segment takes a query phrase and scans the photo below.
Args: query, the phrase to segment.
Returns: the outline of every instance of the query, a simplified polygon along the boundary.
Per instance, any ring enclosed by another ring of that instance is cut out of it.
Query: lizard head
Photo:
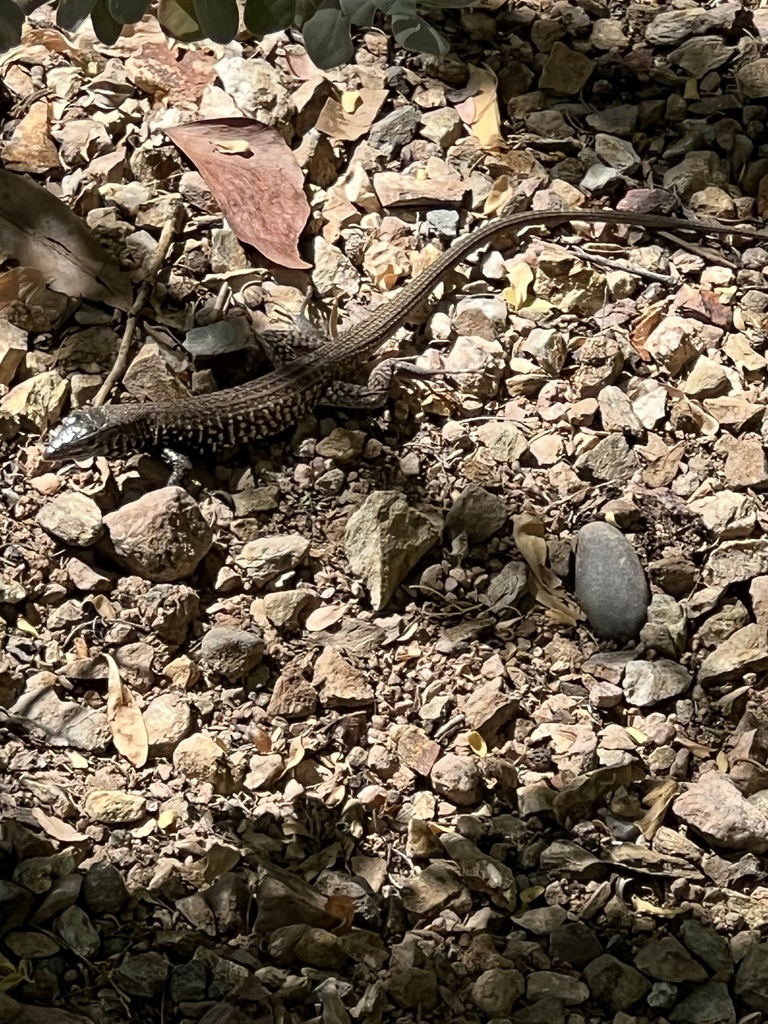
[[[74,459],[108,453],[119,439],[120,427],[100,408],[89,408],[77,410],[68,415],[49,439],[45,451],[45,458],[56,461],[73,458]]]

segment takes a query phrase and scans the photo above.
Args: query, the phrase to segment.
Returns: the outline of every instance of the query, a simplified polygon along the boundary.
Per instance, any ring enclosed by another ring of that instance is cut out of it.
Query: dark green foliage
[[[24,19],[20,9],[10,0],[0,0],[0,51],[4,51],[18,45],[21,39],[22,28]]]
[[[330,68],[349,61],[354,53],[352,30],[389,21],[394,38],[403,48],[441,56],[449,50],[449,44],[424,15],[422,10],[470,7],[476,0],[246,0],[244,11],[245,27],[258,38],[272,32],[293,27],[302,33],[309,56],[320,68]],[[239,25],[238,0],[160,0],[157,16],[164,32],[184,43],[208,38],[223,45],[237,36]],[[74,31],[90,15],[95,33],[105,43],[114,43],[124,25],[140,21],[150,7],[150,0],[58,0],[57,23],[65,31]],[[21,12],[11,0],[0,0],[0,52],[19,43],[23,20]]]

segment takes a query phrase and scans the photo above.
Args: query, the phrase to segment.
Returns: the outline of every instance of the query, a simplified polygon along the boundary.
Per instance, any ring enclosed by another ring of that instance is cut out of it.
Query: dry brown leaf
[[[456,110],[478,140],[481,146],[492,147],[504,146],[500,125],[500,117],[497,92],[498,82],[494,73],[487,67],[482,68],[469,63],[470,75],[463,93],[467,98],[456,104]]]
[[[502,292],[502,296],[511,309],[517,311],[524,305],[527,300],[528,289],[534,278],[533,270],[528,263],[523,260],[519,260],[510,267],[507,273],[509,284]]]
[[[336,141],[356,141],[369,131],[380,109],[389,94],[387,90],[362,89],[358,91],[342,93],[340,98],[330,97],[326,102],[318,118],[316,128]]]
[[[0,238],[3,250],[23,267],[32,267],[41,273],[51,288],[70,297],[102,302],[126,311],[132,303],[132,287],[129,279],[100,245],[88,227],[65,204],[46,189],[22,177],[0,169]]]
[[[665,908],[657,906],[633,894],[632,899],[632,904],[633,910],[637,913],[645,913],[659,917],[671,918],[688,912],[688,907],[671,907]]]
[[[659,303],[646,310],[634,325],[630,335],[630,342],[637,355],[645,362],[651,362],[651,357],[644,345],[655,328],[660,324],[665,316],[663,306]]]
[[[280,777],[286,774],[301,763],[304,757],[305,751],[303,740],[301,736],[293,738],[290,742],[288,755],[283,771]]]
[[[324,630],[336,624],[343,616],[346,610],[346,604],[336,604],[322,606],[311,612],[306,621],[305,627],[308,632],[315,632]]]
[[[265,257],[286,268],[303,269],[310,267],[298,254],[297,244],[310,212],[304,189],[303,174],[291,149],[276,130],[249,118],[219,118],[191,123],[164,130],[168,136],[195,165],[218,202],[230,226],[240,240],[252,245]],[[220,148],[233,142],[249,144],[249,153],[223,153]]]
[[[107,715],[116,749],[136,767],[142,767],[146,762],[148,754],[148,739],[143,717],[129,688],[122,683],[118,666],[111,655],[103,654],[108,666]]]
[[[196,111],[206,89],[216,80],[215,55],[199,50],[181,50],[176,46],[169,46],[166,39],[161,42],[152,40],[144,42],[138,47],[133,37],[134,47],[125,61],[125,76],[140,89],[156,99],[164,97],[175,107]]]
[[[240,860],[241,856],[238,850],[233,847],[215,842],[201,859],[197,866],[201,872],[205,882],[210,884],[223,874],[232,870]]]
[[[332,933],[338,935],[345,934],[351,930],[355,912],[355,901],[351,897],[338,893],[329,896],[325,904],[324,909],[329,915],[337,919],[340,923],[335,928],[331,929]]]
[[[525,513],[513,517],[513,535],[515,543],[531,571],[532,576],[529,580],[529,589],[533,597],[563,622],[569,625],[574,625],[579,621],[584,619],[584,615],[578,606],[568,598],[562,589],[562,583],[555,573],[545,565],[548,555],[546,542],[544,538],[544,525],[536,516]]]
[[[60,842],[67,843],[77,843],[86,841],[87,837],[81,834],[74,828],[60,818],[46,814],[40,807],[34,807],[31,811],[32,816],[48,835]]]
[[[650,808],[643,817],[636,823],[642,832],[646,839],[652,839],[658,829],[661,825],[668,809],[678,791],[678,785],[674,779],[665,779],[659,784],[654,786],[644,799],[644,804]]]
[[[499,213],[507,207],[514,195],[514,189],[509,176],[503,173],[494,181],[490,191],[487,196],[484,203],[483,210],[484,214],[491,216]]]
[[[685,410],[690,418],[695,424],[702,436],[710,438],[716,436],[720,429],[720,423],[704,408],[701,403],[688,397],[679,389],[667,384],[662,384],[669,395],[680,403],[681,409]]]
[[[0,312],[17,300],[29,305],[39,300],[46,290],[45,279],[41,271],[35,268],[23,267],[17,267],[0,274]]]

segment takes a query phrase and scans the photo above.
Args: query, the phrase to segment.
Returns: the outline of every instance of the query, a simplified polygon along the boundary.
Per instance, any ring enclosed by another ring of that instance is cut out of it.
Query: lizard
[[[733,234],[768,241],[768,233],[721,223],[713,224],[658,214],[598,209],[519,211],[488,221],[461,237],[393,296],[375,307],[365,319],[342,330],[334,340],[323,336],[297,335],[311,350],[297,354],[288,340],[275,345],[275,369],[249,383],[180,401],[119,404],[78,409],[68,414],[46,444],[45,459],[56,461],[102,455],[112,456],[141,451],[157,451],[171,469],[170,484],[182,483],[191,466],[188,454],[257,441],[281,432],[319,405],[372,410],[385,405],[395,373],[401,370],[427,376],[436,371],[422,371],[398,357],[383,360],[373,369],[365,386],[348,382],[429,295],[451,269],[497,235],[533,227],[553,227],[568,222],[605,223],[665,232],[688,231],[700,236]],[[282,336],[291,332],[271,332]]]

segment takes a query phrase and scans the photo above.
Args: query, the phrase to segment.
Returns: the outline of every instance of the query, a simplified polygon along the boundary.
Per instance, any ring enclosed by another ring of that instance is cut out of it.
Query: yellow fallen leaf
[[[633,909],[638,913],[647,913],[654,916],[671,918],[689,911],[684,907],[666,908],[659,907],[651,903],[636,896],[632,896],[632,901]]]
[[[486,742],[480,733],[473,730],[467,736],[467,741],[470,748],[477,756],[482,758],[487,756],[488,751]]]
[[[718,770],[727,775],[729,768],[729,764],[728,757],[721,749],[717,754],[715,759]]]
[[[640,730],[631,726],[627,726],[626,731],[629,735],[638,745],[642,745],[646,743],[648,739],[648,736]]]
[[[352,114],[362,102],[362,98],[358,90],[349,90],[342,93],[340,103],[343,111],[348,114]]]
[[[519,893],[519,897],[522,904],[526,905],[531,903],[545,892],[545,887],[539,885],[530,887],[523,890]]]
[[[176,828],[179,820],[179,816],[177,811],[173,809],[167,809],[159,812],[157,819],[158,828],[162,831],[169,831]]]
[[[533,271],[527,262],[521,260],[512,264],[507,273],[509,284],[503,291],[503,297],[509,307],[513,310],[518,310],[525,304],[529,287],[533,281],[534,277]]]
[[[238,140],[222,141],[216,143],[215,150],[224,154],[247,154],[251,153],[251,147],[249,142],[243,138]]]

